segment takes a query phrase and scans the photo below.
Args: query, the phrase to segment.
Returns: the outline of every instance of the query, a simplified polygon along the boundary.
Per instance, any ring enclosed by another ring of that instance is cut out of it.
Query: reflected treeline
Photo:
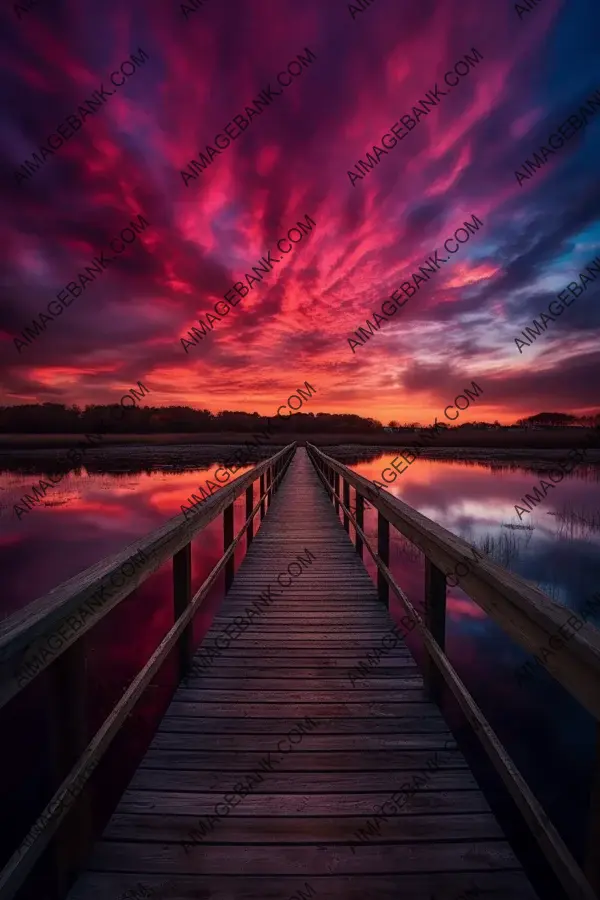
[[[437,461],[456,465],[460,467],[477,467],[500,472],[518,472],[528,471],[542,478],[556,468],[556,460],[514,457],[509,459],[487,458],[483,455],[479,458],[462,458],[459,454],[449,457],[446,451],[422,453],[421,457],[433,462]],[[600,459],[588,463],[576,465],[568,477],[582,477],[589,480],[600,481]],[[559,457],[564,459],[564,450]],[[545,452],[540,450],[540,454]]]
[[[428,448],[418,457],[433,462],[442,462],[460,467],[475,467],[495,471],[517,472],[528,471],[542,477],[556,467],[556,460],[564,457],[566,451],[528,451],[529,458],[519,455],[519,451],[494,451],[505,454],[505,459],[493,456],[486,450],[474,451],[470,449],[450,449],[446,448],[434,449]],[[350,466],[372,461],[384,455],[401,452],[402,448],[394,449],[378,447],[369,450],[352,447],[335,446],[323,448],[326,453],[340,462]],[[570,475],[583,477],[600,482],[600,456],[597,461],[576,466]],[[545,453],[556,454],[556,458],[539,459]],[[475,452],[479,454],[477,458],[472,457]],[[533,454],[537,454],[537,459]]]
[[[70,461],[66,449],[24,449],[8,451],[0,450],[0,472],[30,476],[63,475],[84,469],[91,474],[129,475],[150,474],[154,472],[190,472],[228,463],[236,450],[244,449],[244,465],[250,466],[277,453],[286,445],[273,443],[266,447],[255,446],[251,448],[240,444],[204,445],[199,444],[152,446],[142,444],[130,446],[91,447],[85,450],[82,462],[77,467]],[[527,458],[511,451],[494,451],[494,455],[485,450],[437,448],[429,448],[418,457],[431,462],[442,462],[460,467],[479,467],[489,471],[510,472],[528,471],[541,478],[556,466],[556,459],[540,459],[540,455],[553,451],[539,451],[538,457]],[[373,447],[369,448],[352,445],[321,445],[324,452],[345,465],[352,466],[375,461],[385,455],[398,454],[402,448]],[[598,463],[581,464],[574,468],[572,476],[600,482],[600,458]],[[498,458],[497,453],[510,454],[510,458]]]
[[[81,463],[77,467],[70,463],[65,450],[26,450],[8,453],[0,453],[0,472],[24,475],[39,476],[65,475],[71,472],[79,473],[83,469],[91,474],[109,474],[115,476],[150,474],[154,472],[172,472],[176,473],[191,472],[231,462],[232,454],[241,449],[240,445],[229,445],[206,447],[192,445],[184,447],[113,447],[100,450],[96,448],[87,450]],[[257,447],[250,452],[246,447],[243,465],[251,466],[278,452],[284,446],[273,445],[263,449]]]

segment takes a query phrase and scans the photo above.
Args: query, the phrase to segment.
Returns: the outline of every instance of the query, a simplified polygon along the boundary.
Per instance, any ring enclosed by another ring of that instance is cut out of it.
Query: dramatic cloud
[[[596,283],[521,355],[513,340],[600,251],[598,159],[600,104],[568,142],[520,183],[515,173],[600,86],[593,81],[600,10],[589,1],[546,0],[525,14],[509,2],[482,6],[480,0],[379,1],[358,12],[358,4],[259,0],[175,4],[157,0],[128,3],[57,2],[5,9],[0,65],[7,86],[0,140],[4,216],[0,231],[4,252],[0,288],[0,340],[4,402],[109,402],[141,378],[151,389],[153,402],[248,409],[265,413],[307,379],[318,388],[319,410],[355,412],[384,419],[430,421],[473,378],[486,388],[477,416],[507,421],[548,407],[583,413],[596,408],[598,287]],[[370,339],[351,350],[348,339],[473,214],[485,223]],[[226,293],[235,305],[185,351],[181,338],[219,308]],[[243,298],[233,290],[269,251],[280,258]],[[121,253],[112,242],[141,215],[149,223]],[[286,253],[288,231],[308,215],[317,225]],[[88,284],[78,278],[102,252],[115,256]],[[399,142],[386,152],[381,138],[393,128]]]

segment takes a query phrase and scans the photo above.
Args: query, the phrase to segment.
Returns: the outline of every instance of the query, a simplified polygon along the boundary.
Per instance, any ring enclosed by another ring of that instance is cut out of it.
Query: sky
[[[153,392],[146,402],[253,411],[270,416],[306,380],[318,390],[310,411],[347,412],[387,420],[430,422],[474,380],[483,390],[476,417],[507,422],[544,410],[587,414],[599,410],[600,321],[598,284],[589,277],[583,290],[528,343],[515,343],[554,299],[600,255],[600,103],[576,131],[564,125],[564,147],[540,155],[549,138],[600,89],[600,8],[595,0],[526,0],[521,4],[496,0],[357,0],[353,5],[336,0],[231,0],[62,2],[4,4],[0,43],[2,198],[0,290],[0,402],[111,403],[140,380]],[[386,319],[381,305],[407,281],[404,305]],[[461,245],[452,235],[475,215],[480,223]],[[355,331],[374,321],[373,335],[359,343]],[[423,265],[427,272],[415,289],[410,282]],[[140,230],[118,237],[133,220]],[[207,333],[189,341],[192,325]],[[40,324],[25,342],[22,331]],[[537,151],[538,165],[523,168]]]

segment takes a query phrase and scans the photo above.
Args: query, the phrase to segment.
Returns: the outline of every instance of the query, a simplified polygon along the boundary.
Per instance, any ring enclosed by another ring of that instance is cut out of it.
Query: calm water
[[[514,465],[497,467],[473,463],[421,460],[413,464],[388,490],[427,516],[484,550],[497,562],[540,587],[555,600],[577,610],[600,589],[600,480],[598,471],[577,472],[558,485],[535,511],[519,522],[513,506],[538,483],[540,475]],[[46,496],[47,506],[35,508],[19,521],[12,514],[12,505],[38,481],[34,476],[0,472],[0,569],[3,583],[0,617],[5,617],[107,555],[156,528],[180,511],[180,506],[215,467],[211,466],[192,472],[148,471],[138,474],[70,474]],[[448,588],[447,654],[574,853],[580,857],[595,735],[591,718],[542,670],[531,683],[518,687],[514,669],[528,657],[458,588]],[[90,730],[97,727],[172,623],[170,564],[166,564],[98,625],[87,639],[91,704]],[[32,818],[27,808],[49,800],[43,741],[34,741],[23,711],[38,708],[41,722],[47,713],[47,684],[43,675],[0,715],[0,727],[10,728],[16,739],[2,751],[16,776],[0,786],[1,849],[5,857]],[[175,679],[169,664],[139,706],[124,736],[118,739],[98,773],[97,784],[110,781],[113,791],[94,789],[98,821],[104,820],[114,796],[124,788],[168,701]],[[422,602],[424,580],[422,555],[392,532],[391,570],[412,603]],[[198,588],[222,552],[222,526],[220,518],[193,542],[193,588]],[[206,630],[222,596],[223,584],[217,584],[193,626],[198,641]],[[351,467],[363,476],[375,479],[396,452]],[[368,507],[365,514],[365,530],[376,540],[376,513]],[[236,504],[236,532],[243,520],[243,496]],[[450,700],[444,706],[452,725],[457,714]],[[510,524],[531,524],[532,530],[506,528]],[[410,645],[419,659],[421,649],[413,640]],[[245,555],[243,546],[236,557],[236,567]],[[25,790],[28,801],[15,806]],[[369,557],[366,564],[373,575],[375,568]],[[402,612],[393,604],[394,616]]]

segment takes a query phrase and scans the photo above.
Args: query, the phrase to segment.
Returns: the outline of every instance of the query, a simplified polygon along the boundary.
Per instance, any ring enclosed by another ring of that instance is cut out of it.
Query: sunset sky
[[[0,402],[115,403],[139,379],[153,392],[147,402],[254,411],[270,416],[306,380],[318,390],[310,411],[351,412],[387,420],[431,422],[473,379],[485,390],[475,417],[506,422],[547,409],[583,414],[600,410],[600,283],[592,284],[520,354],[514,340],[600,253],[600,109],[526,181],[514,174],[600,87],[600,6],[596,0],[543,0],[531,6],[499,0],[377,0],[363,10],[339,0],[190,0],[185,5],[163,0],[43,1],[30,10],[3,4],[2,77],[2,271],[0,283]],[[352,352],[348,339],[473,214],[485,223],[368,341]],[[150,226],[20,353],[14,340],[138,214]],[[184,351],[180,339],[210,311],[307,214],[317,225],[196,345]],[[360,180],[349,178],[357,164],[436,84],[448,94]],[[115,92],[32,175],[14,175],[101,84]],[[281,92],[186,186],[181,174],[269,84]],[[475,49],[483,58],[452,89],[444,85],[444,75]],[[149,58],[117,89],[108,77],[141,48]],[[284,90],[275,77],[309,49],[316,57]]]

